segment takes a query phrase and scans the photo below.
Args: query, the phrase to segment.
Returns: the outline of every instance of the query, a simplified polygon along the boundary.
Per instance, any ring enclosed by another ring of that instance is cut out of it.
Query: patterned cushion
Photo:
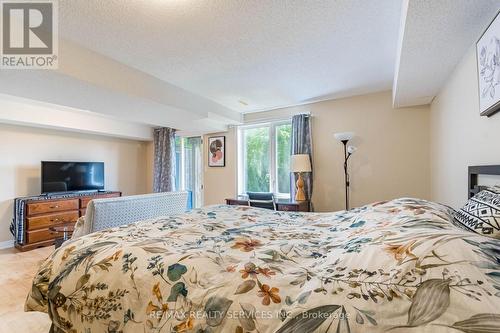
[[[490,190],[496,193],[499,193],[500,195],[500,185],[494,185],[496,186],[488,187],[489,191]]]
[[[500,238],[500,192],[498,188],[488,188],[488,189],[481,191],[468,201],[465,206],[455,213],[455,219],[468,229],[483,235],[496,238]]]
[[[84,221],[80,220],[77,224],[72,238],[74,239],[93,232],[115,227],[162,216],[166,216],[184,213],[187,209],[187,202],[188,192],[184,191],[178,192],[166,192],[128,196],[113,198],[97,199],[90,201],[87,207]]]

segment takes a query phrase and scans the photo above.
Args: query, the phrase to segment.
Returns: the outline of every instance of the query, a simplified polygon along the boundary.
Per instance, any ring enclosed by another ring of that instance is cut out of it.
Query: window
[[[176,136],[175,141],[175,153],[176,157],[175,166],[175,190],[188,191],[188,208],[196,208],[201,207],[203,203],[202,172],[202,141],[201,137],[182,137]]]
[[[277,193],[283,193],[290,194],[290,164],[291,142],[291,124],[289,123],[287,124],[282,124],[276,127],[276,169],[277,189]]]
[[[266,192],[272,192],[279,196],[285,197],[289,195],[290,191],[290,162],[291,140],[291,125],[290,121],[270,123],[240,127],[238,136],[239,138],[239,182],[239,193],[244,195],[247,191]]]

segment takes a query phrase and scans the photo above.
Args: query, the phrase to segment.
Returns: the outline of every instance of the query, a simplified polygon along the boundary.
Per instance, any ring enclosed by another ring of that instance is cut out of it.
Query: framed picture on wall
[[[476,44],[476,54],[478,78],[479,96],[479,107],[481,116],[491,116],[500,110],[500,16],[497,12],[497,15],[480,38]]]
[[[213,137],[208,137],[208,165],[211,167],[225,167],[225,136],[217,136]]]

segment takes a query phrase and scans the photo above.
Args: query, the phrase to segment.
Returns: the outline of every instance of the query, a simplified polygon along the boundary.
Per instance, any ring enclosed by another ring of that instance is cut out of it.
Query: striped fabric
[[[14,236],[15,244],[22,245],[25,243],[25,227],[24,223],[25,217],[25,211],[26,203],[35,201],[39,201],[51,199],[60,199],[92,195],[95,192],[82,192],[80,193],[63,193],[33,196],[19,197],[14,200],[14,207],[13,218],[10,226],[10,230],[13,236]],[[99,192],[100,194],[107,193],[112,193],[110,192]]]
[[[462,208],[455,213],[455,219],[466,228],[472,231],[482,235],[500,239],[500,188],[496,187],[490,187],[480,192],[470,199],[468,201]]]

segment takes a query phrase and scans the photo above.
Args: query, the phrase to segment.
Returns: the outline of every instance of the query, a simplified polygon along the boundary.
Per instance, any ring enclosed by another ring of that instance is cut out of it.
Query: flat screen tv
[[[42,161],[41,166],[41,171],[42,193],[61,192],[89,191],[98,190],[104,190],[104,162],[64,162]]]

